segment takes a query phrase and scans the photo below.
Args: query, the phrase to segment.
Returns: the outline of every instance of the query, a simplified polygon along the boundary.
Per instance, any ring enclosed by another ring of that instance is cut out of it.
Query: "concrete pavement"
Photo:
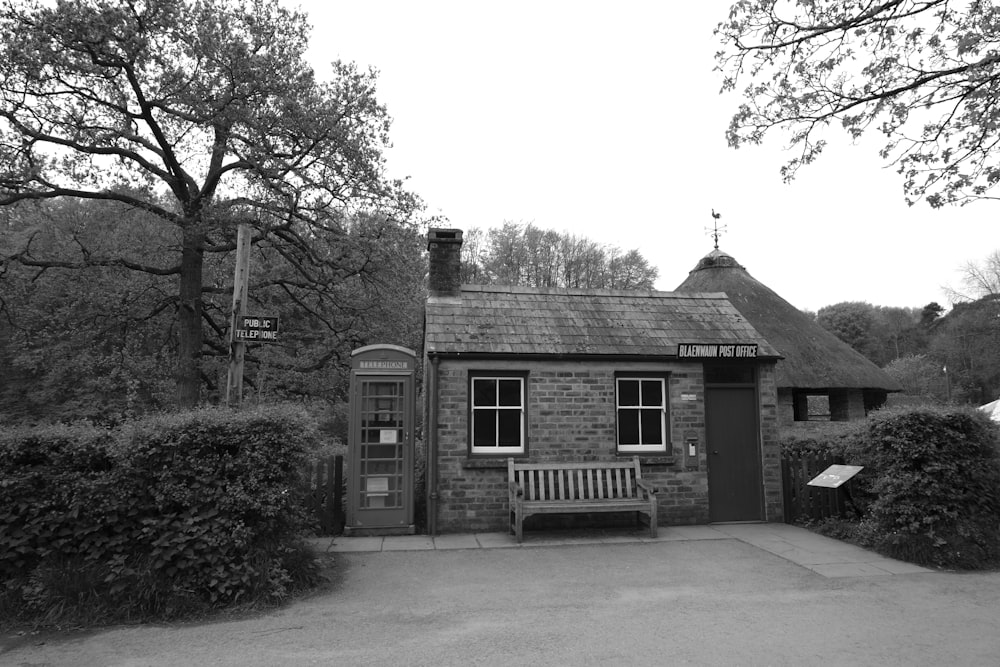
[[[724,666],[873,665],[884,666],[994,665],[1000,652],[996,605],[1000,597],[1000,572],[950,573],[902,565],[792,526],[761,524],[664,527],[655,541],[640,531],[529,532],[522,547],[502,533],[380,538],[327,538],[318,545],[329,551],[326,588],[267,612],[220,617],[202,622],[113,627],[55,636],[0,639],[0,664],[79,667],[172,667],[179,665],[250,667],[280,665],[406,666],[654,664]]]
[[[827,578],[850,577],[869,577],[932,572],[930,570],[913,564],[887,558],[865,549],[788,524],[763,523],[659,527],[657,538],[650,538],[647,531],[639,529],[526,532],[523,543],[518,544],[513,535],[505,533],[448,534],[431,537],[423,535],[377,537],[350,537],[320,538],[313,541],[320,550],[339,553],[516,548],[549,547],[567,545],[642,543],[736,539],[801,566]]]

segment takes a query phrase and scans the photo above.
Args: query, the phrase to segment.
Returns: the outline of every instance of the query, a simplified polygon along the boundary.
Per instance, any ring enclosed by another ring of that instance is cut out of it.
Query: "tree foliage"
[[[929,345],[929,354],[947,366],[954,398],[980,405],[996,399],[1000,394],[1000,355],[996,354],[1000,346],[1000,297],[985,297],[973,302],[955,304],[951,311],[935,325]]]
[[[893,360],[884,367],[885,371],[900,383],[903,388],[903,394],[912,397],[917,397],[941,404],[947,402],[948,396],[947,378],[943,375],[942,364],[926,354],[917,354],[903,357]]]
[[[874,306],[866,302],[842,302],[819,309],[816,319],[819,324],[878,365],[883,366],[893,360],[908,355],[917,353],[925,344],[921,330],[918,326],[920,314],[918,309],[880,306]]]
[[[947,401],[980,405],[995,400],[1000,393],[1000,358],[995,351],[1000,348],[1000,253],[994,251],[981,263],[969,262],[963,270],[965,292],[950,290],[957,300],[947,314],[939,304],[931,302],[922,308],[877,307],[865,302],[843,302],[820,308],[815,319],[819,324],[895,377],[903,386],[905,395],[936,403]]]
[[[0,414],[11,420],[55,418],[100,418],[134,412],[140,407],[161,408],[171,404],[171,372],[176,334],[173,315],[173,288],[169,277],[134,271],[116,262],[104,264],[110,256],[125,263],[146,261],[169,251],[175,240],[141,211],[118,211],[117,203],[97,201],[66,201],[38,206],[31,216],[20,216],[0,230],[0,247],[11,245],[29,248],[27,257],[42,256],[48,258],[43,267],[14,261],[6,263],[0,276],[0,376]]]
[[[143,211],[125,210],[118,202],[71,200],[38,204],[32,214],[0,230],[0,245],[11,244],[26,248],[21,261],[4,263],[0,281],[0,420],[87,419],[106,422],[173,405],[173,360],[177,354],[174,277],[133,270],[122,264],[151,263],[176,252],[178,233]],[[340,274],[327,281],[307,285],[266,241],[253,246],[248,312],[280,316],[282,327],[278,343],[248,345],[245,370],[247,399],[344,400],[351,348],[382,341],[419,348],[422,316],[425,239],[419,229],[374,216],[358,216],[346,222],[334,248],[318,237],[312,248],[316,254],[336,252]],[[225,337],[232,292],[233,259],[230,253],[216,253],[205,258],[202,317],[208,332],[201,364],[206,400],[218,400],[225,387],[228,350]],[[43,267],[32,265],[35,256],[46,257]]]
[[[582,237],[539,228],[533,225],[507,222],[503,226],[485,231],[473,227],[466,233],[463,245],[462,282],[472,284],[491,284],[545,287],[629,289],[652,289],[659,272],[635,249],[626,252],[616,247],[602,245]]]
[[[887,138],[880,155],[899,169],[908,203],[924,198],[932,207],[977,198],[997,198],[994,189],[1000,176],[1000,7],[988,0],[885,0],[858,2],[835,0],[741,0],[733,4],[728,19],[718,24],[715,32],[725,46],[716,56],[725,92],[741,87],[744,100],[731,120],[727,135],[731,146],[760,143],[769,131],[779,127],[789,131],[788,145],[796,155],[781,169],[784,179],[792,179],[799,168],[814,161],[826,146],[825,128],[837,124],[854,140],[872,128]]]
[[[237,224],[253,225],[254,243],[272,266],[282,266],[265,281],[314,315],[318,302],[338,299],[329,293],[343,279],[364,272],[370,258],[359,255],[349,238],[356,212],[407,222],[418,207],[416,200],[383,175],[382,149],[388,144],[389,115],[375,97],[375,76],[347,63],[333,62],[329,82],[318,79],[303,58],[309,32],[304,16],[264,0],[98,0],[41,4],[30,1],[4,4],[0,12],[0,139],[0,206],[18,206],[20,216],[25,203],[65,199],[102,200],[148,214],[174,240],[168,252],[148,256],[140,263],[121,256],[104,256],[99,265],[122,267],[175,281],[170,309],[174,314],[177,401],[182,405],[197,404],[206,375],[201,354],[224,347],[228,315],[205,307],[204,290],[224,291],[224,285],[206,280],[212,263],[233,249]],[[37,268],[78,269],[95,265],[95,253],[81,246],[73,262],[43,254],[35,233],[23,233],[19,245],[4,248],[3,260]],[[114,233],[125,233],[131,217],[116,215]]]

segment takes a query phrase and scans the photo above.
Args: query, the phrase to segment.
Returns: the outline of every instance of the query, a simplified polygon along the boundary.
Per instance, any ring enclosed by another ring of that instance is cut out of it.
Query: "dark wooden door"
[[[763,520],[763,487],[758,430],[758,410],[756,392],[753,387],[716,387],[706,385],[706,436],[707,440],[710,518],[714,522]]]

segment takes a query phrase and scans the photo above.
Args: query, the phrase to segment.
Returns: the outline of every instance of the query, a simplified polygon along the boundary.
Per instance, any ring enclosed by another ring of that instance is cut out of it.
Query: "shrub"
[[[87,608],[90,621],[166,617],[242,601],[268,602],[280,600],[296,589],[316,583],[318,566],[301,538],[308,521],[293,493],[306,451],[315,447],[316,436],[305,414],[284,407],[236,413],[218,409],[149,418],[108,431],[84,426],[47,428],[11,433],[0,442],[0,542],[9,547],[0,551],[0,578],[6,582],[1,608],[15,608],[21,618],[47,619],[64,608],[63,619]]]
[[[1000,465],[997,427],[981,414],[974,410],[921,408],[907,411],[891,410],[875,413],[866,421],[866,427],[845,450],[846,461],[866,468],[856,479],[868,501],[866,514],[859,527],[858,538],[886,555],[923,564],[949,567],[972,568],[994,564],[1000,560]]]
[[[792,458],[815,453],[828,453],[834,456],[842,456],[849,442],[855,439],[859,426],[845,424],[843,428],[827,433],[822,432],[808,435],[790,434],[782,436],[780,441],[781,453],[784,458]]]

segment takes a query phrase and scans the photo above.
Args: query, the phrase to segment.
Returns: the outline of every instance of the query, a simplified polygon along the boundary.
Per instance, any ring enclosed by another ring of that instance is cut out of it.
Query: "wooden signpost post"
[[[240,224],[238,230],[232,309],[231,314],[229,367],[227,385],[227,404],[238,409],[242,404],[244,361],[246,342],[278,342],[279,319],[278,315],[246,315],[246,306],[248,295],[250,245],[250,229],[248,225]]]
[[[243,372],[245,351],[245,342],[236,336],[239,320],[245,313],[248,290],[250,243],[250,229],[248,225],[240,224],[238,230],[236,260],[230,330],[230,343],[229,366],[227,385],[227,404],[231,407],[240,407],[242,403]]]

